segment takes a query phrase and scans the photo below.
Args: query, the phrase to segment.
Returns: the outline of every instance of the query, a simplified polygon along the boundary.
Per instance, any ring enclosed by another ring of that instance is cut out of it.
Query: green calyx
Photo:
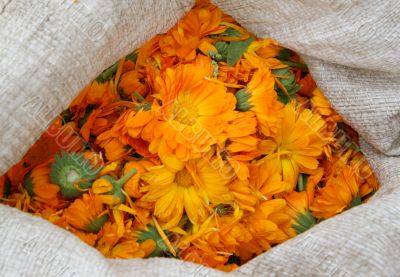
[[[77,197],[83,194],[86,190],[90,188],[92,184],[92,182],[96,177],[97,173],[102,169],[100,168],[96,168],[91,166],[89,161],[85,159],[83,153],[70,153],[62,152],[61,155],[57,155],[53,164],[51,168],[50,177],[52,182],[60,187],[60,192],[63,197],[68,199]]]
[[[108,219],[108,215],[106,214],[103,215],[95,219],[89,224],[84,227],[84,230],[91,233],[95,233],[99,232],[101,228]]]
[[[37,195],[34,193],[33,186],[33,181],[30,173],[25,176],[24,181],[23,183],[26,191],[28,192],[29,196],[33,197]]]
[[[126,197],[125,196],[122,188],[125,183],[138,172],[137,171],[134,167],[124,176],[117,180],[116,180],[112,177],[108,175],[103,176],[100,178],[109,181],[112,185],[113,189],[109,192],[106,194],[113,195],[119,199],[121,203],[125,202]]]
[[[159,257],[169,253],[169,250],[167,246],[164,242],[162,238],[154,225],[148,224],[145,230],[142,230],[138,232],[138,237],[137,242],[142,243],[147,240],[149,239],[153,240],[156,244],[156,246],[152,253],[150,253],[148,257]]]
[[[352,201],[349,206],[349,208],[350,208],[360,205],[362,202],[362,198],[359,196],[355,196],[352,200]]]
[[[249,102],[250,97],[251,99],[251,93],[248,93],[246,88],[245,88],[238,90],[235,95],[237,101],[236,105],[236,109],[243,112],[249,111],[252,107],[252,106]]]
[[[296,219],[296,223],[292,225],[293,228],[296,232],[298,234],[302,233],[314,226],[316,223],[315,219],[309,210],[304,213],[300,213],[298,214]]]
[[[275,89],[278,95],[278,99],[284,104],[286,104],[290,102],[290,101],[294,96],[294,94],[298,92],[301,88],[301,86],[296,83],[296,79],[294,74],[290,71],[290,67],[286,67],[288,68],[277,69],[273,70],[273,74],[279,76],[283,76],[287,78],[282,78],[281,77],[280,82],[285,89],[286,89],[287,93],[280,87],[276,83],[275,85]]]

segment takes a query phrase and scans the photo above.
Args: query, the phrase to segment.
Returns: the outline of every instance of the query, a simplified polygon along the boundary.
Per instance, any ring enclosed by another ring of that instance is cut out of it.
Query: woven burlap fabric
[[[378,2],[369,0],[360,1],[296,0],[258,0],[230,1],[217,0],[216,4],[250,30],[262,37],[272,37],[302,55],[318,84],[330,99],[333,105],[362,136],[362,147],[383,186],[369,203],[354,208],[334,218],[324,221],[314,228],[252,260],[229,275],[336,276],[396,276],[400,270],[400,189],[398,183],[400,179],[400,70],[397,64],[400,60],[399,35],[400,4],[395,0]],[[161,1],[81,1],[72,5],[70,1],[12,1],[0,0],[0,150],[0,172],[4,172],[12,164],[17,161],[46,127],[53,117],[61,111],[91,79],[121,56],[135,48],[155,34],[171,27],[192,4],[190,0]],[[57,276],[129,276],[134,275],[165,276],[217,276],[223,273],[193,264],[170,259],[128,260],[108,260],[67,232],[58,228],[43,220],[0,205],[0,269],[2,275]]]

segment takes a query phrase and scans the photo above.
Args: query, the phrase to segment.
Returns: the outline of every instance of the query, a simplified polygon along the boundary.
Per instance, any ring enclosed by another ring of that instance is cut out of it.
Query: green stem
[[[131,169],[126,175],[125,175],[118,180],[114,181],[114,185],[119,188],[121,188],[131,177],[137,173],[137,172],[136,168]]]

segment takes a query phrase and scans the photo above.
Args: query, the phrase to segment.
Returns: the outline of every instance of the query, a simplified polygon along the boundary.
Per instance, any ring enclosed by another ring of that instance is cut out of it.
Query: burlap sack
[[[315,79],[327,95],[336,109],[362,136],[362,147],[383,186],[369,202],[321,223],[309,231],[273,249],[244,265],[229,275],[334,276],[399,276],[400,268],[400,178],[400,68],[399,34],[400,6],[398,1],[346,0],[251,0],[233,1],[215,0],[216,4],[260,37],[272,37],[301,54],[308,64]],[[137,0],[87,1],[0,0],[0,173],[4,173],[13,163],[17,161],[45,129],[54,116],[61,112],[83,87],[105,68],[157,33],[167,31],[192,5],[193,0]],[[164,276],[225,275],[218,271],[173,259],[121,260],[108,260],[73,236],[43,220],[5,206],[0,206],[0,275],[51,276]]]

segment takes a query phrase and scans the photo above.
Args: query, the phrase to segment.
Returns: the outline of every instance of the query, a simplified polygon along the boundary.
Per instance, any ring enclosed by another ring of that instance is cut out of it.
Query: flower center
[[[174,120],[186,125],[193,126],[196,122],[197,116],[198,118],[198,113],[197,109],[189,98],[186,98],[180,97],[184,99],[177,99],[173,105],[173,114]]]
[[[193,178],[190,173],[189,173],[187,169],[184,169],[176,173],[175,177],[175,181],[179,186],[186,187],[191,187],[189,186],[193,185]]]

